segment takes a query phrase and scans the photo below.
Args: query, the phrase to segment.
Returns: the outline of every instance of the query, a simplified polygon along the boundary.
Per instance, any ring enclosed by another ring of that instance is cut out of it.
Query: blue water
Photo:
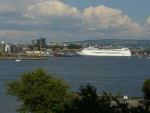
[[[77,92],[80,85],[84,85],[87,83],[89,83],[97,88],[98,93],[105,91],[116,94],[119,94],[131,96],[142,96],[143,94],[141,90],[141,88],[145,79],[150,78],[150,59],[135,57],[127,58],[129,57],[49,57],[48,60],[23,60],[20,62],[16,62],[12,60],[0,60],[0,113],[15,113],[15,110],[19,105],[15,98],[6,94],[6,83],[12,80],[14,80],[19,79],[22,74],[26,72],[34,71],[36,69],[40,67],[45,69],[47,71],[56,73],[56,77],[62,78],[64,81],[70,85],[70,91],[73,92]]]

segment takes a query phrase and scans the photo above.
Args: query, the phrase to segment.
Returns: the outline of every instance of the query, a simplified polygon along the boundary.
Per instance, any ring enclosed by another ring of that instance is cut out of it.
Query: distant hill
[[[72,43],[77,43],[83,45],[83,46],[86,45],[86,46],[90,45],[95,46],[93,45],[108,46],[114,46],[112,47],[120,46],[132,48],[139,48],[150,49],[150,40],[135,40],[121,39],[102,39],[98,40],[92,40],[78,41]]]

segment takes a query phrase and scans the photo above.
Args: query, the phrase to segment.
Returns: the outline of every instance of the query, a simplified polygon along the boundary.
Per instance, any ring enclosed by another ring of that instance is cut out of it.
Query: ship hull
[[[129,49],[128,48],[114,49],[105,49],[91,48],[84,48],[81,52],[77,53],[81,55],[94,56],[131,56],[131,53]]]

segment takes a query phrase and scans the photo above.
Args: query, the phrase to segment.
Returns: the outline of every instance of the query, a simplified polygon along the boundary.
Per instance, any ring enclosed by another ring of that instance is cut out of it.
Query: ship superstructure
[[[84,49],[80,52],[77,53],[81,55],[97,56],[131,56],[131,51],[127,48],[112,49],[108,48],[109,49],[104,48],[106,49],[101,49],[93,47],[85,47],[87,48],[82,48]]]

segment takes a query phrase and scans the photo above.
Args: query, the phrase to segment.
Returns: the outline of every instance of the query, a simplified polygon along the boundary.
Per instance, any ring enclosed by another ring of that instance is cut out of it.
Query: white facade
[[[11,50],[10,49],[10,45],[6,44],[5,45],[5,52],[9,52],[9,54]]]
[[[41,55],[39,54],[43,55],[46,54],[42,51],[26,51],[26,54],[31,55]]]
[[[128,48],[114,49],[102,49],[91,47],[87,47],[89,48],[84,48],[81,52],[77,53],[81,55],[96,56],[131,56],[131,52]]]

